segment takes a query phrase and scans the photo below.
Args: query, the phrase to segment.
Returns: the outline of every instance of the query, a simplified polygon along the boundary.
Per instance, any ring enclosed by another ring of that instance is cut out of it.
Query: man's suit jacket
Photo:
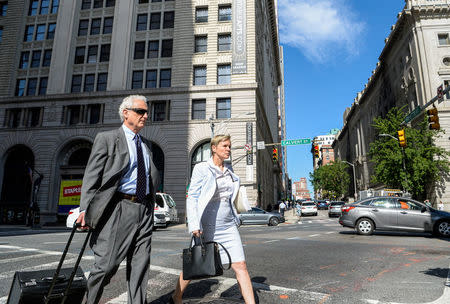
[[[95,228],[118,188],[121,178],[129,163],[130,158],[124,130],[120,127],[119,129],[98,133],[95,139],[85,171],[81,191],[80,210],[85,212],[85,220],[87,225],[92,228]],[[150,187],[149,201],[155,202],[155,193],[159,183],[159,174],[152,160],[149,140],[141,137],[150,155],[150,163],[149,174],[153,183]]]

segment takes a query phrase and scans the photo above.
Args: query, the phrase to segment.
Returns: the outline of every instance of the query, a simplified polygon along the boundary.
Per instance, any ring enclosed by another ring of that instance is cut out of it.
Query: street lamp
[[[405,157],[404,147],[400,147],[402,148],[402,164],[405,176],[405,185],[403,186],[403,190],[406,191],[407,191],[406,188],[408,183],[407,180],[406,170]],[[389,134],[383,133],[382,133],[378,135],[382,137],[389,137],[397,141],[399,140],[395,137]]]
[[[355,165],[347,161],[343,160],[341,161],[344,162],[350,165],[351,166],[352,166],[353,175],[354,187],[354,200],[357,201],[357,193],[356,182]]]

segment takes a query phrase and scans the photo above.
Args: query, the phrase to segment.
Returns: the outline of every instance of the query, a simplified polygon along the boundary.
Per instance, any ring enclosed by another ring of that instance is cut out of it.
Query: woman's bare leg
[[[190,282],[190,280],[183,280],[183,273],[181,273],[177,281],[177,283],[175,291],[173,295],[172,294],[172,298],[175,304],[181,304],[182,302],[182,297],[185,290],[189,284]]]
[[[236,277],[237,280],[243,297],[246,304],[255,304],[255,300],[253,290],[252,284],[245,261],[241,261],[243,262],[238,262],[232,263],[231,267],[235,271]]]

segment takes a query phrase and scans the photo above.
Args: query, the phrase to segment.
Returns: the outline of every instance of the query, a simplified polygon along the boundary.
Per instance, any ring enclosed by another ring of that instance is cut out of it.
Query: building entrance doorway
[[[35,159],[32,151],[27,147],[23,145],[17,145],[9,150],[7,153],[3,169],[4,171],[0,203],[0,224],[25,224],[26,220],[26,213],[31,201],[32,175]]]

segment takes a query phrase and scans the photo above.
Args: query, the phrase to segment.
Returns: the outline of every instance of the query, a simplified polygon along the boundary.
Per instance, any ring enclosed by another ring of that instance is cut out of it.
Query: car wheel
[[[448,220],[444,220],[439,222],[435,225],[435,229],[434,230],[436,235],[440,237],[450,237],[450,221]]]
[[[275,217],[271,217],[269,220],[269,226],[277,226],[279,223],[279,219]]]
[[[363,235],[370,235],[373,233],[374,229],[374,224],[372,220],[365,218],[363,218],[357,221],[356,227],[358,234]]]
[[[315,213],[315,216],[319,215],[317,214],[319,213]]]

